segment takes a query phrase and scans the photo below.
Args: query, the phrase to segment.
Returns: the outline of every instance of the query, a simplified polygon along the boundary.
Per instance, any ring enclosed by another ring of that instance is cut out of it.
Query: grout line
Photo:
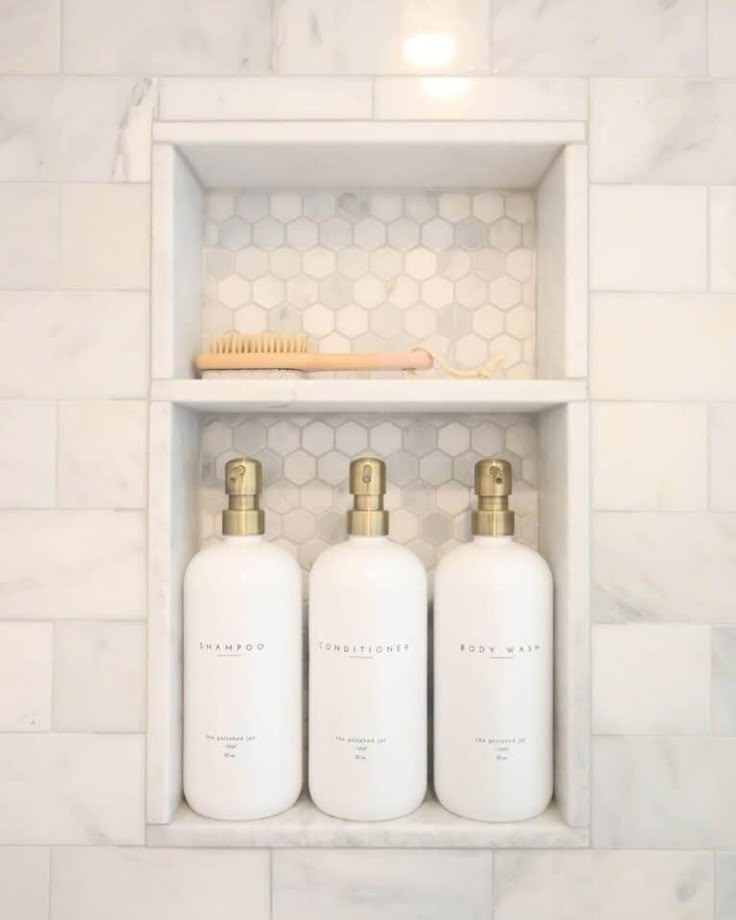
[[[52,904],[53,886],[53,882],[55,847],[50,846],[48,855],[49,861],[48,868],[49,872],[48,876],[47,893],[47,920],[52,920],[53,909]]]
[[[273,866],[274,852],[272,847],[269,851],[269,916],[270,920],[273,920],[274,885]]]

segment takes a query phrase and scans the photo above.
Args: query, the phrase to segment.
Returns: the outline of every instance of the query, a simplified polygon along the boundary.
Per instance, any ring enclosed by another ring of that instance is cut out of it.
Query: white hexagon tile
[[[234,191],[211,190],[205,200],[205,297],[203,323],[204,338],[224,332],[306,332],[316,350],[331,351],[402,349],[425,343],[462,369],[477,366],[498,352],[504,356],[498,376],[525,378],[534,377],[534,198],[528,192],[488,190],[452,191]]]
[[[203,544],[221,532],[220,512],[225,505],[223,474],[226,461],[237,455],[253,456],[263,464],[264,492],[262,505],[266,511],[266,534],[292,551],[306,572],[322,549],[345,538],[346,512],[350,505],[347,477],[351,460],[366,453],[386,460],[388,485],[386,507],[390,512],[390,536],[414,550],[431,572],[440,554],[469,538],[474,463],[485,456],[498,455],[512,462],[515,482],[511,505],[517,513],[517,536],[534,547],[537,540],[537,505],[536,476],[537,436],[533,415],[402,416],[280,415],[226,415],[205,418],[202,431],[200,511],[200,537]]]

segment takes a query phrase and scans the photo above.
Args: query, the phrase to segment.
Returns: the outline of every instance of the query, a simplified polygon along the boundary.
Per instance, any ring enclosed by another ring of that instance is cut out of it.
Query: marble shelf
[[[357,822],[341,820],[324,814],[317,809],[306,794],[293,807],[280,815],[258,820],[235,822],[213,820],[199,816],[182,802],[169,824],[148,826],[147,841],[149,845],[167,847],[237,847],[396,848],[570,848],[587,846],[589,837],[587,828],[574,828],[566,824],[554,802],[543,814],[530,820],[512,823],[488,823],[461,818],[448,812],[430,795],[414,813],[399,819],[380,822]]]
[[[548,380],[344,379],[293,379],[266,379],[154,380],[151,389],[151,400],[170,402],[201,412],[247,411],[252,412],[421,412],[444,413],[469,412],[534,412],[567,403],[586,400],[587,381],[579,379]]]

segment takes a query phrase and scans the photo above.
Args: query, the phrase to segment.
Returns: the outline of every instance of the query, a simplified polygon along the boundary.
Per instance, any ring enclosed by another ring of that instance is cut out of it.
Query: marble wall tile
[[[726,184],[736,182],[736,165],[732,153],[736,140],[736,84],[724,81],[671,79],[646,80],[603,79],[591,81],[590,112],[591,181],[658,183],[693,183]]]
[[[50,852],[46,847],[0,847],[0,915],[8,920],[48,920],[49,908]]]
[[[733,781],[736,770],[736,738],[692,738],[598,737],[593,740],[593,845],[598,848],[707,849],[736,848],[736,786]]]
[[[720,77],[736,77],[736,57],[733,52],[736,41],[736,7],[731,0],[708,0],[708,53],[709,71],[712,75]]]
[[[704,290],[707,285],[707,191],[704,187],[656,186],[593,185],[590,189],[590,266],[591,286],[592,290],[627,291],[681,291]]]
[[[149,285],[150,194],[147,185],[95,184],[65,184],[61,191],[61,270],[62,286],[69,288],[104,289],[147,289]]]
[[[140,619],[145,613],[145,523],[142,513],[129,511],[0,511],[0,617],[7,619]]]
[[[150,174],[150,140],[153,112],[156,100],[156,84],[149,78],[100,78],[57,76],[27,78],[29,77],[0,77],[0,179],[59,181],[148,181]]]
[[[59,407],[59,440],[58,473],[59,505],[66,507],[107,508],[144,508],[146,496],[146,452],[147,406],[144,401],[85,401],[61,403]]]
[[[594,917],[598,920],[691,920],[711,920],[713,908],[713,862],[710,854],[702,852],[583,851],[575,852],[522,852],[498,852],[495,857],[494,880],[494,920],[530,920],[537,917],[546,920],[580,920]]]
[[[271,0],[218,0],[216,10],[207,5],[181,3],[177,0],[108,0],[104,4],[90,3],[85,0],[65,0],[62,27],[62,53],[65,72],[86,74],[235,74],[260,73],[270,70],[271,36]]]
[[[376,0],[368,4],[360,0],[343,0],[337,5],[331,0],[280,0],[275,9],[275,65],[278,72],[286,74],[343,73],[366,74],[407,73],[487,73],[490,68],[490,48],[491,38],[490,5],[483,0],[466,0],[461,4],[448,0],[436,0],[430,5],[420,0]]]
[[[53,402],[0,401],[0,443],[2,447],[0,454],[0,508],[34,508],[53,507],[56,499],[56,406]]]
[[[597,403],[592,406],[592,485],[593,507],[598,510],[698,510],[707,508],[708,476],[707,448],[708,428],[708,410],[706,405],[682,403]]]
[[[163,78],[160,91],[160,119],[165,120],[184,120],[203,119],[214,120],[265,119],[341,119],[358,120],[371,118],[373,109],[373,84],[369,78],[331,78],[309,77],[294,79],[286,77],[220,78],[182,78]]]
[[[59,282],[59,191],[57,186],[49,184],[23,183],[0,183],[0,213],[4,216],[0,226],[0,289],[37,288],[54,288]]]
[[[148,387],[148,298],[146,294],[129,292],[30,292],[0,292],[0,364],[4,370],[0,378],[0,398],[145,398]]]
[[[48,731],[51,726],[51,694],[53,625],[49,623],[25,623],[0,621],[0,731]]]
[[[201,920],[205,917],[222,920],[269,920],[269,855],[267,851],[247,850],[148,849],[137,848],[64,848],[53,851],[51,885],[51,909],[54,920],[119,920],[165,918],[180,920]]]
[[[657,624],[595,625],[592,634],[592,660],[593,732],[606,735],[670,735],[707,734],[710,729],[711,675],[711,633],[707,626]]]
[[[0,69],[4,73],[33,74],[55,72],[59,67],[59,4],[54,0],[9,0],[4,3],[0,23]]]
[[[713,730],[716,735],[736,736],[736,627],[717,627],[712,630],[713,654]]]
[[[381,119],[416,120],[422,119],[533,120],[585,120],[587,116],[587,87],[584,80],[568,78],[443,77],[380,77],[375,80],[375,118]]]
[[[721,512],[736,511],[736,478],[734,474],[733,459],[736,454],[736,403],[723,403],[710,405],[710,506],[712,510]]]
[[[710,228],[710,282],[712,290],[736,292],[736,247],[733,242],[736,237],[736,187],[717,187],[710,189],[710,206],[709,210]]]
[[[53,724],[56,731],[99,732],[140,732],[145,730],[145,626],[141,623],[66,622],[55,625],[53,683]]]
[[[0,734],[0,787],[13,793],[0,796],[0,844],[46,845],[72,845],[141,844],[144,837],[144,739],[142,735],[44,734]]]
[[[592,554],[593,618],[599,622],[679,622],[736,624],[736,605],[732,602],[736,588],[736,515],[693,513],[615,513],[594,513]]]
[[[717,920],[730,920],[736,916],[736,852],[724,852],[715,854],[716,866],[716,911],[715,916]]]
[[[494,69],[499,72],[555,74],[619,74],[623,76],[667,74],[703,74],[705,66],[705,9],[700,0],[674,0],[665,4],[654,0],[621,0],[614,4],[601,0],[551,0],[542,4],[536,0],[495,0],[493,26]]]
[[[594,399],[650,399],[654,400],[687,399],[736,399],[736,375],[732,372],[736,361],[736,296],[719,294],[683,294],[599,293],[591,296],[590,347],[590,378],[591,394]]]
[[[490,853],[466,851],[348,850],[296,850],[273,851],[273,920],[301,920],[305,917],[318,917],[322,920],[342,920],[347,917],[357,920],[378,920],[389,917],[393,920],[446,920],[449,916],[467,920],[490,920],[492,913],[492,858]]]

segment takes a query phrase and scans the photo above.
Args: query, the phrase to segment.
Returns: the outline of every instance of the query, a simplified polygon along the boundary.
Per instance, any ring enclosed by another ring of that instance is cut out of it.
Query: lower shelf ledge
[[[448,812],[431,796],[413,813],[399,819],[380,822],[351,822],[324,815],[305,794],[291,809],[279,815],[263,819],[239,822],[218,821],[197,815],[184,802],[180,805],[171,823],[164,825],[147,825],[147,845],[166,847],[283,848],[572,848],[588,846],[589,830],[566,825],[554,801],[542,815],[526,821],[511,823],[485,823],[458,817]]]

